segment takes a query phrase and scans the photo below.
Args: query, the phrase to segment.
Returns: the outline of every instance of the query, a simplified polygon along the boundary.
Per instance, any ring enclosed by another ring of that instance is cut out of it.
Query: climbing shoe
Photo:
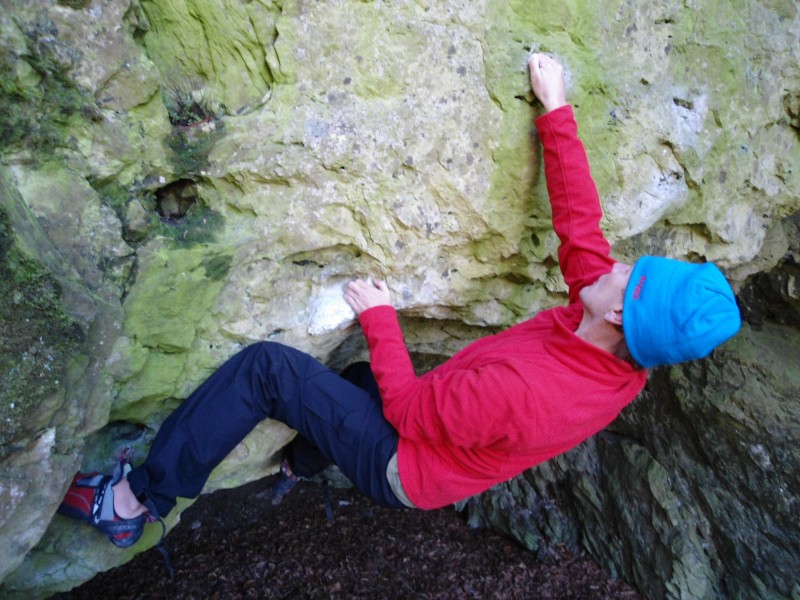
[[[142,535],[145,523],[160,521],[165,530],[164,522],[150,513],[145,513],[134,518],[126,519],[117,515],[114,509],[114,495],[113,486],[123,479],[131,469],[130,460],[131,452],[127,448],[121,455],[112,475],[104,475],[97,472],[76,474],[58,510],[60,514],[88,523],[103,532],[114,545],[126,548],[136,543]]]

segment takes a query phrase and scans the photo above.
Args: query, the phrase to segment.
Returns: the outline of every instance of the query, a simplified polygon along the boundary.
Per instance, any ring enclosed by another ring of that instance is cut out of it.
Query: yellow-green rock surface
[[[726,418],[710,419],[700,444],[658,420],[642,427],[655,395],[633,404],[621,425],[625,442],[588,457],[573,468],[584,494],[559,494],[559,462],[519,479],[485,506],[504,506],[497,525],[533,501],[528,488],[573,501],[568,510],[537,513],[551,529],[510,528],[533,548],[543,539],[568,540],[654,597],[800,597],[792,578],[800,568],[796,513],[800,459],[796,450],[769,454],[798,436],[796,405],[788,403],[777,424],[750,417],[797,390],[773,379],[797,364],[796,228],[792,224],[800,204],[800,16],[792,0],[629,2],[454,0],[273,0],[1,0],[0,18],[0,267],[9,274],[7,324],[37,310],[43,325],[4,328],[0,374],[18,390],[3,398],[0,464],[0,596],[32,598],[70,588],[133,555],[111,547],[99,533],[53,514],[75,470],[109,469],[119,448],[133,445],[141,458],[163,418],[229,355],[256,340],[276,340],[299,348],[336,367],[366,355],[354,317],[341,298],[342,285],[354,277],[386,277],[413,352],[447,356],[468,342],[565,300],[533,120],[539,110],[529,88],[526,62],[531,49],[554,53],[565,65],[569,90],[605,209],[604,229],[622,261],[646,253],[717,262],[747,299],[748,312],[764,329],[728,345],[714,359],[657,377],[659,389],[682,420],[724,409]],[[214,473],[207,489],[235,485],[272,472],[291,431],[265,422]],[[727,452],[726,484],[712,504],[705,488],[723,475],[712,449],[733,441],[749,451]],[[761,391],[752,391],[753,412],[728,410],[754,382],[752,373],[764,374]],[[748,343],[769,347],[772,334],[790,339],[767,363]],[[712,369],[748,372],[738,388],[703,372]],[[154,528],[136,551],[156,543]],[[723,513],[732,515],[732,524],[714,525]],[[653,550],[639,551],[647,539],[658,540]],[[598,473],[616,482],[598,488]],[[778,525],[760,528],[768,513]],[[31,304],[36,289],[48,302]],[[638,504],[624,496],[639,488]]]

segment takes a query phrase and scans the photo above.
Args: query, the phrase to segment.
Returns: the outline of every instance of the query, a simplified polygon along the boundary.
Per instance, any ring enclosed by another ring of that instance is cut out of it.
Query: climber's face
[[[583,288],[580,293],[580,298],[584,306],[585,312],[591,317],[601,318],[614,325],[622,325],[622,308],[625,291],[629,281],[633,267],[624,263],[617,262],[608,273],[603,274],[592,284]]]

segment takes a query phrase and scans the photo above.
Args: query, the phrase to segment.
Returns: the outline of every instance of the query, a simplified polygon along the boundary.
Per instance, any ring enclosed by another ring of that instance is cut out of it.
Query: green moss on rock
[[[27,24],[23,31],[26,49],[22,55],[9,48],[0,46],[0,114],[4,115],[0,122],[0,145],[6,151],[18,147],[26,148],[35,155],[52,155],[53,147],[63,147],[67,142],[69,128],[74,121],[83,119],[96,113],[96,105],[73,81],[70,74],[74,51],[59,43],[55,24],[41,17],[37,22]]]
[[[199,245],[191,248],[168,251],[156,251],[141,260],[137,282],[147,282],[147,285],[135,285],[125,303],[126,318],[125,327],[129,334],[144,346],[166,353],[182,353],[190,348],[196,334],[195,330],[198,323],[207,317],[223,284],[232,259],[230,254]]]
[[[208,165],[208,158],[223,128],[222,122],[211,122],[188,126],[175,127],[166,140],[167,145],[172,151],[172,160],[176,173],[182,177],[199,175]]]
[[[85,8],[91,4],[91,0],[57,0],[57,4],[71,8],[75,10],[79,10]]]
[[[60,285],[43,266],[25,255],[14,245],[8,215],[0,208],[0,456],[24,430],[24,424],[40,401],[63,388],[61,381],[65,369],[78,348],[83,336],[81,329],[67,314],[62,306]]]

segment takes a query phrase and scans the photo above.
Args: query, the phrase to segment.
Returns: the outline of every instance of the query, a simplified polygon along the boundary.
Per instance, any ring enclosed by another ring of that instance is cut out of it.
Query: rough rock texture
[[[619,258],[630,260],[642,252],[718,262],[735,284],[753,325],[707,361],[654,374],[649,389],[611,430],[560,460],[541,467],[473,503],[474,518],[487,515],[535,548],[542,536],[585,546],[603,564],[655,597],[797,597],[797,450],[797,303],[796,214],[800,208],[800,17],[796,3],[769,0],[686,2],[470,1],[136,0],[0,0],[0,236],[3,312],[0,378],[14,386],[13,397],[3,396],[0,465],[0,575],[3,595],[33,597],[68,588],[130,557],[53,514],[75,467],[107,469],[122,445],[145,450],[162,419],[227,356],[256,339],[290,343],[337,367],[364,353],[362,342],[339,292],[346,279],[369,274],[389,278],[411,348],[420,355],[448,355],[469,341],[564,300],[538,149],[529,124],[535,113],[525,63],[531,48],[553,52],[565,63],[573,100],[606,211],[605,228]],[[209,489],[246,482],[274,470],[278,451],[292,432],[266,422],[214,473]],[[35,315],[41,324],[13,327]]]

